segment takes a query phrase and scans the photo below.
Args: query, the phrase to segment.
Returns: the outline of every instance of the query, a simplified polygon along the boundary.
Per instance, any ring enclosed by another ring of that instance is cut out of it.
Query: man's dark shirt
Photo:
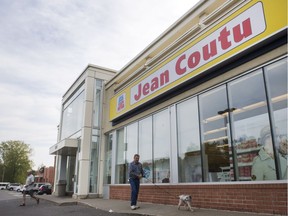
[[[129,165],[129,178],[137,179],[140,174],[144,177],[144,173],[143,171],[142,164],[140,162],[136,163],[133,160]]]

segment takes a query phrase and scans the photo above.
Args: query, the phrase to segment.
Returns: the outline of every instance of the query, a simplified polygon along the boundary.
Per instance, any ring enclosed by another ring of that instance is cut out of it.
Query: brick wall
[[[206,208],[228,210],[234,211],[249,212],[263,213],[287,215],[287,183],[281,183],[265,183],[257,184],[253,183],[247,184],[218,184],[210,185],[212,184],[182,185],[141,185],[138,201],[162,204],[177,205],[178,203],[178,195],[183,194],[192,194],[192,206],[198,208]],[[110,199],[130,200],[130,185],[110,185]]]
[[[54,167],[50,166],[51,167],[46,167],[44,168],[44,172],[43,177],[45,182],[48,182],[53,185],[54,183],[54,176],[55,170],[54,172]]]

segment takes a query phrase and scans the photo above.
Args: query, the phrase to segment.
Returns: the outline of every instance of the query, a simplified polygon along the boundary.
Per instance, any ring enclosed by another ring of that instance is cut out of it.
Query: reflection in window
[[[275,144],[278,154],[275,155],[279,161],[278,167],[280,168],[280,173],[279,175],[280,179],[287,179],[287,130],[288,132],[287,125],[287,117],[288,113],[287,102],[287,58],[284,59],[264,68],[265,72],[268,92],[269,100],[271,104],[271,112],[273,122],[275,126]]]
[[[153,116],[153,142],[154,146],[153,150],[154,158],[154,182],[157,183],[166,183],[170,182],[170,135],[169,137],[170,131],[170,118],[168,110],[165,110],[159,113],[158,113]]]
[[[263,180],[264,176],[260,176],[259,170],[256,169],[257,165],[261,161],[258,155],[259,150],[264,147],[264,143],[260,141],[261,131],[265,126],[269,125],[268,109],[267,106],[262,70],[259,70],[236,80],[228,84],[228,88],[230,97],[229,103],[234,109],[232,113],[233,124],[234,148],[235,150],[234,157],[236,169],[236,180],[251,180],[251,175],[253,180]],[[266,129],[265,133],[270,134],[270,129]],[[276,167],[274,161],[271,161],[274,167]],[[275,169],[274,169],[273,173],[276,178]],[[272,151],[268,153],[273,155],[273,148]],[[256,163],[254,170],[253,167],[253,163]],[[260,155],[263,153],[261,149]]]
[[[229,149],[230,145],[228,141],[229,135],[229,125],[227,97],[226,90],[226,86],[221,86],[199,96],[200,110],[200,115],[202,135],[203,149],[203,163],[204,177],[205,181],[211,182],[224,181],[231,181],[230,174]]]
[[[82,125],[83,115],[84,92],[83,88],[80,88],[73,96],[73,97],[66,102],[63,106],[62,124],[61,131],[61,140],[62,140],[69,137],[81,129]]]
[[[139,148],[140,160],[143,166],[144,173],[146,178],[142,178],[142,183],[151,183],[152,181],[153,168],[152,163],[152,117],[149,117],[139,121]]]
[[[177,105],[177,130],[178,136],[177,134],[178,140],[178,164],[179,182],[202,182],[202,171],[200,147],[199,126],[198,111],[198,107],[197,98],[193,98]]]

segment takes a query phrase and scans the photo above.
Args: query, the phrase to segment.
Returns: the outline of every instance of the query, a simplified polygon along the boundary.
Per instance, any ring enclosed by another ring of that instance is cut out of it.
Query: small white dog
[[[192,199],[191,195],[187,195],[183,194],[184,195],[180,195],[179,198],[178,210],[179,210],[181,205],[184,204],[184,205],[186,209],[186,210],[191,209],[189,210],[193,212],[195,210],[193,210],[191,205],[192,201]]]

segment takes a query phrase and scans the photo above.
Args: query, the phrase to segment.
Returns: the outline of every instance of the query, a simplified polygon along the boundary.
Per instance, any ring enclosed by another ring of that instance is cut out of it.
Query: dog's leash
[[[162,188],[156,184],[151,180],[145,177],[144,178],[148,180],[148,182],[152,183],[153,185],[159,189],[160,189],[165,192],[171,196],[175,197],[175,194],[172,194],[163,188]],[[176,196],[177,199],[180,197]]]
[[[166,190],[157,185],[151,180],[144,176],[142,177],[144,178],[149,182],[153,184],[153,185],[159,189],[160,189],[165,192],[171,196],[175,197],[175,195],[170,193]],[[133,172],[131,173],[137,176],[137,174]],[[176,196],[177,199],[180,197]]]

